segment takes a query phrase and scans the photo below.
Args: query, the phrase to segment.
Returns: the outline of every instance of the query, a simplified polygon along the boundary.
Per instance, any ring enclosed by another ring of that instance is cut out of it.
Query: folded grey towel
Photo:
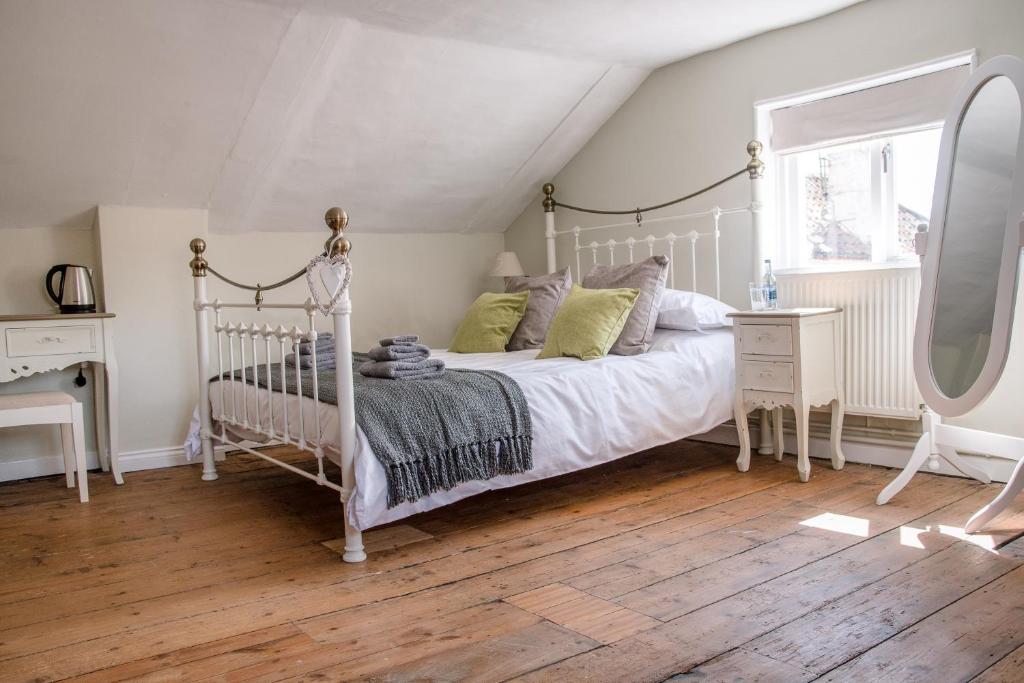
[[[359,368],[359,373],[364,376],[385,379],[410,380],[417,379],[428,379],[441,376],[445,368],[444,362],[436,357],[415,362],[401,361],[392,361],[378,362],[374,361],[363,363]]]
[[[319,353],[327,349],[333,350],[334,346],[334,339],[333,334],[327,333],[319,335],[316,341],[316,349]],[[299,343],[298,350],[300,354],[307,355],[312,353],[313,342],[309,341],[304,341]]]
[[[409,361],[424,360],[430,357],[430,348],[421,344],[401,344],[398,345],[375,347],[369,350],[367,354],[373,361]]]
[[[329,353],[321,352],[318,350],[316,361],[318,369],[330,369],[335,368],[336,362],[336,356],[333,350]],[[299,361],[299,367],[302,369],[312,369],[313,365],[313,355],[300,354],[298,357]],[[296,358],[294,353],[285,355],[285,364],[294,367],[296,363]]]
[[[399,335],[394,337],[384,338],[379,341],[380,346],[385,347],[396,345],[408,345],[417,343],[419,339],[418,335]]]

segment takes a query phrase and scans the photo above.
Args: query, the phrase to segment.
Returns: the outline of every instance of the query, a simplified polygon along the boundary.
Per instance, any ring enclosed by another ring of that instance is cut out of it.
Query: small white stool
[[[82,503],[88,502],[88,485],[85,459],[84,432],[82,414],[82,404],[74,399],[71,395],[61,392],[38,392],[20,394],[0,395],[0,428],[36,424],[60,424],[67,485],[69,489],[75,487],[75,472],[78,474],[79,497]]]

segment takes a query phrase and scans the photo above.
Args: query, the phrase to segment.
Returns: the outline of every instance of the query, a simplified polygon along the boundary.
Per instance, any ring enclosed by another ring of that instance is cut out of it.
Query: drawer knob
[[[65,339],[63,337],[55,336],[43,336],[36,342],[40,344],[56,343],[61,344],[65,343]]]
[[[771,334],[760,334],[756,336],[756,341],[761,342],[769,341],[769,342],[774,340],[774,336]]]
[[[774,373],[770,370],[761,370],[759,374],[759,376],[763,378],[767,378],[774,377]]]

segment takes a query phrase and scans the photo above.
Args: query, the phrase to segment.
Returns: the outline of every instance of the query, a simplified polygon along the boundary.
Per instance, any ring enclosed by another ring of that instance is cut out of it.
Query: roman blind
[[[970,74],[969,65],[961,65],[926,74],[789,107],[776,109],[771,112],[772,130],[771,144],[773,151],[780,153],[811,147],[874,137],[895,131],[926,127],[943,121],[954,95]]]

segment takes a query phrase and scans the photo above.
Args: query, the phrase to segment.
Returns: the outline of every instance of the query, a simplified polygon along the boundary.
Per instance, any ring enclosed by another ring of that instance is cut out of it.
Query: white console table
[[[783,458],[782,406],[792,406],[795,416],[799,479],[806,483],[810,476],[809,441],[809,413],[811,407],[832,404],[831,455],[833,469],[842,469],[845,461],[841,448],[841,433],[845,407],[843,382],[842,327],[842,308],[799,308],[728,313],[734,322],[736,369],[736,400],[734,413],[741,451],[736,464],[740,472],[747,472],[750,462],[750,439],[747,421],[747,412],[758,407],[772,412],[775,437],[774,451],[777,461]]]
[[[117,369],[112,339],[112,313],[60,314],[43,314],[0,315],[0,382],[7,382],[38,373],[60,370],[82,362],[92,363],[94,379],[93,384],[98,455],[103,471],[112,471],[116,484],[124,484],[118,461],[118,389]],[[104,372],[99,371],[101,364]]]

